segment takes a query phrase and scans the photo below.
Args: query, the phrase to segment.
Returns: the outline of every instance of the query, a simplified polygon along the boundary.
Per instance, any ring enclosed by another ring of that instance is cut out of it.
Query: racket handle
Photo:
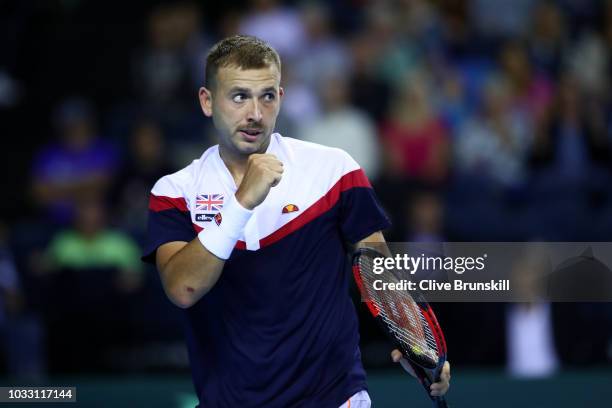
[[[444,396],[430,396],[430,387],[433,382],[433,380],[423,368],[416,364],[409,363],[411,366],[418,378],[425,391],[433,403],[434,408],[449,408]],[[437,373],[436,376],[439,382],[439,373]]]
[[[432,398],[434,405],[434,407],[437,408],[448,408],[448,405],[444,397],[434,397]]]

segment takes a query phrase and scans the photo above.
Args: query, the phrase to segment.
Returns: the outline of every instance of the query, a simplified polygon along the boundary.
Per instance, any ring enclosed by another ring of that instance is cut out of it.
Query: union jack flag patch
[[[209,211],[221,211],[223,204],[224,198],[224,194],[200,194],[196,196],[196,210]]]

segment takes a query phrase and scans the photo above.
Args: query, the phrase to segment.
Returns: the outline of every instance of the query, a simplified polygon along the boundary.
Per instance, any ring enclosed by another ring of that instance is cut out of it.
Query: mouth
[[[239,130],[239,132],[243,137],[245,139],[248,141],[255,141],[263,134],[263,130],[261,129],[243,129]]]

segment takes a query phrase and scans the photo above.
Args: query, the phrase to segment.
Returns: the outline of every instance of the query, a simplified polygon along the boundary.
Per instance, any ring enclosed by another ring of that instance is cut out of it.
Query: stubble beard
[[[230,137],[224,137],[220,139],[220,149],[225,153],[237,159],[242,159],[246,160],[251,154],[261,154],[265,153],[269,145],[272,132],[265,129],[263,131],[262,136],[259,136],[257,141],[253,142],[249,142],[243,139],[243,137],[237,128],[231,135]]]

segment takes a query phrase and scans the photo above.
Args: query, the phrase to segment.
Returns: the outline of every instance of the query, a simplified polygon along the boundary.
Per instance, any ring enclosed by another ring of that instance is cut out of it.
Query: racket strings
[[[428,346],[426,339],[422,334],[417,332],[421,325],[417,323],[413,313],[408,313],[407,316],[411,323],[410,325],[402,324],[398,324],[397,320],[390,317],[386,310],[385,305],[393,304],[398,301],[395,299],[391,299],[387,296],[384,302],[382,302],[378,299],[370,295],[370,301],[375,304],[380,312],[380,315],[384,322],[395,332],[399,333],[409,345],[416,345],[422,348]],[[403,327],[412,327],[417,329],[415,330],[408,330]]]
[[[415,301],[406,291],[374,291],[373,282],[380,277],[374,274],[373,259],[362,255],[359,260],[360,271],[368,300],[376,306],[380,314],[381,319],[398,341],[405,344],[406,350],[434,365],[438,363],[439,356],[437,343],[429,325]],[[397,282],[397,278],[391,274],[386,274],[389,282]]]
[[[415,313],[406,313],[406,315],[412,322],[413,326],[406,326],[403,321],[398,324],[397,320],[389,317],[385,310],[383,305],[378,301],[373,301],[381,312],[381,318],[389,328],[393,332],[412,350],[416,347],[435,361],[437,361],[439,355],[438,350],[437,343],[428,323],[424,317],[420,312],[415,312],[421,322],[415,323]],[[412,301],[407,299],[399,300],[401,303]],[[398,302],[397,299],[392,299],[387,302]],[[416,330],[409,330],[404,328],[407,327],[412,327]]]

